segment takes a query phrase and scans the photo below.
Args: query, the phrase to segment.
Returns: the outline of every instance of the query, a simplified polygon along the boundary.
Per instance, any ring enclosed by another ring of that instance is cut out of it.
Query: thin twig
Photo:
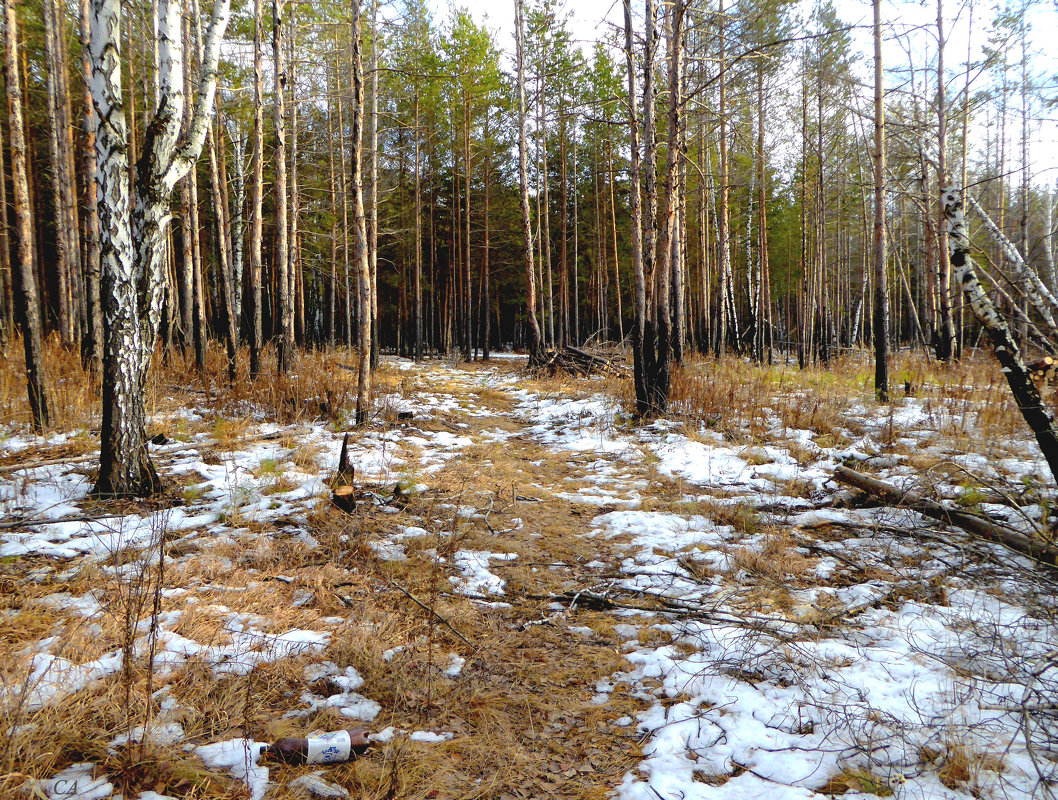
[[[462,641],[470,647],[474,647],[473,643],[462,634],[445,618],[433,609],[420,600],[406,588],[392,581],[387,581],[391,586],[404,594],[411,600],[433,616],[450,630]]]

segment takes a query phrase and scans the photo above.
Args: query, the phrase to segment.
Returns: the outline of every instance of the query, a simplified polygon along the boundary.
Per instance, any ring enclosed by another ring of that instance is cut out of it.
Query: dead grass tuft
[[[847,768],[831,778],[823,786],[816,790],[818,793],[830,796],[837,796],[849,793],[865,794],[880,797],[890,797],[894,794],[887,780],[863,768]]]

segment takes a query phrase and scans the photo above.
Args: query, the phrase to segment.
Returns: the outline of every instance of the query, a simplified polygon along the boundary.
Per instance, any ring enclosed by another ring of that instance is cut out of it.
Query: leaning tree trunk
[[[217,0],[203,52],[198,98],[187,135],[179,134],[186,100],[183,83],[184,61],[182,4],[172,0],[160,0],[158,7],[159,100],[137,168],[136,200],[130,216],[129,133],[124,111],[121,80],[120,0],[91,0],[90,43],[93,71],[92,88],[95,111],[101,122],[96,139],[104,329],[103,408],[99,474],[93,493],[102,496],[144,496],[159,490],[160,482],[146,450],[144,393],[165,297],[166,279],[163,255],[170,200],[175,184],[191,171],[203,147],[216,89],[220,43],[230,15],[230,0]]]
[[[1058,307],[1058,301],[1036,272],[1027,265],[1022,255],[1014,245],[1002,232],[973,197],[967,196],[965,200],[982,221],[988,234],[1004,258],[1012,267],[1019,286],[1025,298],[1037,311],[1045,323],[1047,334],[1052,340],[1058,340],[1058,328],[1052,310]]]
[[[536,288],[531,219],[528,188],[527,143],[527,131],[528,119],[526,109],[524,65],[524,41],[523,0],[515,0],[515,21],[519,122],[518,148],[519,156],[519,177],[523,240],[525,251],[525,266],[527,281],[526,307],[529,329],[529,340],[528,344],[530,365],[537,365],[542,361],[541,332],[536,311]]]
[[[14,204],[17,266],[14,283],[18,285],[21,312],[28,395],[34,430],[41,434],[49,423],[49,410],[43,379],[43,355],[41,318],[32,248],[33,240],[29,199],[22,88],[18,59],[17,19],[13,0],[3,0],[4,20],[4,65],[9,124],[13,197]]]
[[[1019,410],[1035,437],[1054,478],[1058,479],[1058,435],[1053,414],[1043,404],[1035,384],[1030,380],[1029,371],[1007,324],[999,314],[978,279],[969,250],[969,240],[964,217],[962,194],[957,188],[945,188],[941,197],[947,227],[951,267],[973,313],[993,341],[995,352]]]

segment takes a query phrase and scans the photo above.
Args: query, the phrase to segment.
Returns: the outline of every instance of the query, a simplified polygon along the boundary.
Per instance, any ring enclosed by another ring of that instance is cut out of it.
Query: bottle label
[[[325,764],[348,761],[351,754],[351,741],[348,732],[343,730],[324,734],[307,738],[307,756],[306,763],[313,764]]]

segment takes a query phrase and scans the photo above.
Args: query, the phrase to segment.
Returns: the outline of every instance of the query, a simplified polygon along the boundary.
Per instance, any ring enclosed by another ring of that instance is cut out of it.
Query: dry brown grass
[[[731,553],[734,566],[745,571],[755,578],[778,585],[789,584],[791,577],[796,584],[802,582],[806,574],[814,568],[817,560],[805,556],[795,550],[795,543],[788,532],[770,526],[762,531],[763,543],[760,548],[737,547]]]
[[[230,542],[216,543],[201,532],[173,547],[165,585],[187,587],[189,594],[162,598],[161,612],[183,612],[171,630],[206,646],[227,643],[226,614],[258,614],[268,634],[299,628],[333,633],[325,653],[258,665],[249,675],[216,676],[209,665],[194,659],[162,683],[181,706],[176,714],[191,744],[204,744],[246,735],[265,740],[348,723],[324,711],[289,719],[283,714],[303,709],[302,692],[322,689],[305,681],[303,666],[326,658],[365,676],[364,692],[384,709],[372,727],[454,732],[455,740],[438,745],[417,745],[399,737],[357,762],[332,768],[328,776],[362,798],[503,798],[523,796],[603,799],[638,760],[638,743],[609,721],[642,708],[619,688],[605,706],[592,704],[593,682],[625,667],[612,615],[577,609],[547,624],[533,625],[551,614],[547,595],[579,589],[600,577],[587,561],[619,562],[620,544],[587,537],[592,517],[609,510],[562,501],[552,492],[581,477],[588,462],[518,439],[511,443],[474,445],[422,480],[430,487],[392,515],[366,506],[351,516],[324,505],[307,514],[307,529],[320,545],[310,549],[278,523],[238,520],[244,529]],[[9,708],[0,715],[0,724],[14,732],[0,749],[1,796],[28,778],[45,779],[71,763],[89,760],[102,765],[129,797],[144,788],[183,797],[241,797],[245,787],[208,770],[178,747],[148,747],[108,753],[109,739],[159,710],[141,661],[132,672],[128,710],[119,680],[106,680],[38,713]],[[673,403],[695,433],[703,422],[747,447],[745,458],[759,460],[752,447],[770,436],[769,408],[789,427],[812,430],[821,447],[842,444],[858,431],[847,411],[853,403],[873,404],[866,363],[849,357],[828,370],[764,369],[730,357],[719,364],[694,358],[675,378]],[[213,349],[206,376],[179,358],[156,365],[149,407],[162,413],[193,404],[214,410],[215,416],[200,422],[171,418],[166,429],[172,438],[209,431],[218,453],[241,447],[259,418],[297,426],[323,420],[342,427],[348,420],[356,374],[339,366],[350,357],[307,352],[298,361],[296,377],[279,380],[269,353],[262,379],[251,383],[243,370],[234,388],[226,386],[223,354]],[[18,591],[0,596],[0,640],[5,678],[25,674],[26,660],[7,657],[27,644],[61,631],[64,640],[55,652],[79,662],[117,648],[122,634],[119,604],[110,604],[97,629],[72,615],[33,602],[52,592],[84,593],[113,579],[95,566],[66,581],[26,584],[20,574],[45,560],[20,559],[0,567]],[[635,474],[646,482],[643,508],[703,513],[746,536],[761,535],[761,547],[732,549],[734,564],[751,578],[741,600],[748,609],[793,612],[788,583],[798,584],[817,562],[797,552],[787,531],[765,527],[751,506],[707,502],[685,508],[683,485],[658,476],[647,459]],[[974,410],[1011,437],[1024,434],[1001,379],[985,361],[942,367],[900,357],[893,374],[907,374],[953,447],[987,447],[945,407]],[[452,593],[451,565],[438,564],[426,549],[450,558],[458,548],[518,553],[518,560],[491,565],[507,582],[507,608],[490,608]],[[464,385],[383,367],[375,381],[380,397],[447,392],[491,411],[510,411],[508,396],[481,380]],[[91,428],[98,413],[94,391],[73,357],[51,342],[48,381],[67,381],[59,425]],[[632,398],[629,380],[535,375],[522,385],[545,396],[611,394],[628,406]],[[0,365],[0,421],[28,422],[17,358]],[[369,544],[409,523],[428,529],[425,537],[405,541],[409,561],[380,562]],[[513,424],[481,414],[466,418],[471,429],[458,429],[442,416],[409,422],[424,431],[451,430],[470,434]],[[321,453],[317,446],[300,446],[296,429],[280,441],[294,467],[315,470]],[[985,765],[945,755],[944,772],[957,785]],[[274,767],[276,798],[294,797],[288,781],[308,768]],[[849,773],[832,791],[871,791],[874,776]],[[286,460],[258,470],[274,492],[283,491]],[[378,417],[383,426],[403,424],[383,398]],[[467,659],[459,677],[444,674],[451,652]],[[640,640],[665,645],[670,634],[646,626]],[[472,506],[489,520],[461,518],[451,506]],[[91,436],[69,447],[71,455],[91,449]],[[406,648],[389,662],[381,654],[397,644]],[[593,629],[587,638],[567,630],[574,625]],[[813,455],[806,446],[794,457],[808,464]]]
[[[810,430],[820,447],[848,444],[846,431],[857,437],[865,431],[853,407],[879,408],[874,398],[872,368],[865,354],[853,354],[833,360],[827,368],[814,366],[802,371],[794,365],[756,365],[743,358],[727,356],[720,361],[692,356],[673,374],[672,405],[674,413],[688,415],[692,429],[703,426],[721,432],[735,443],[772,443],[771,413],[788,429]],[[952,452],[978,452],[991,457],[1004,454],[1011,440],[1024,439],[1028,432],[996,363],[988,353],[979,353],[951,365],[928,361],[919,353],[903,352],[894,357],[891,367],[894,401],[889,408],[898,413],[904,396],[903,383],[909,382],[915,397],[922,399],[924,411],[937,432],[937,438]],[[905,432],[897,422],[884,432],[882,444],[900,451],[897,440]],[[811,460],[811,453],[799,445],[793,455],[800,461]],[[630,404],[627,387],[614,393]],[[988,430],[987,440],[979,433]]]
[[[894,794],[887,780],[864,768],[849,768],[832,777],[823,786],[816,790],[821,794],[832,796],[839,796],[848,793],[866,794],[881,797],[890,797]]]

